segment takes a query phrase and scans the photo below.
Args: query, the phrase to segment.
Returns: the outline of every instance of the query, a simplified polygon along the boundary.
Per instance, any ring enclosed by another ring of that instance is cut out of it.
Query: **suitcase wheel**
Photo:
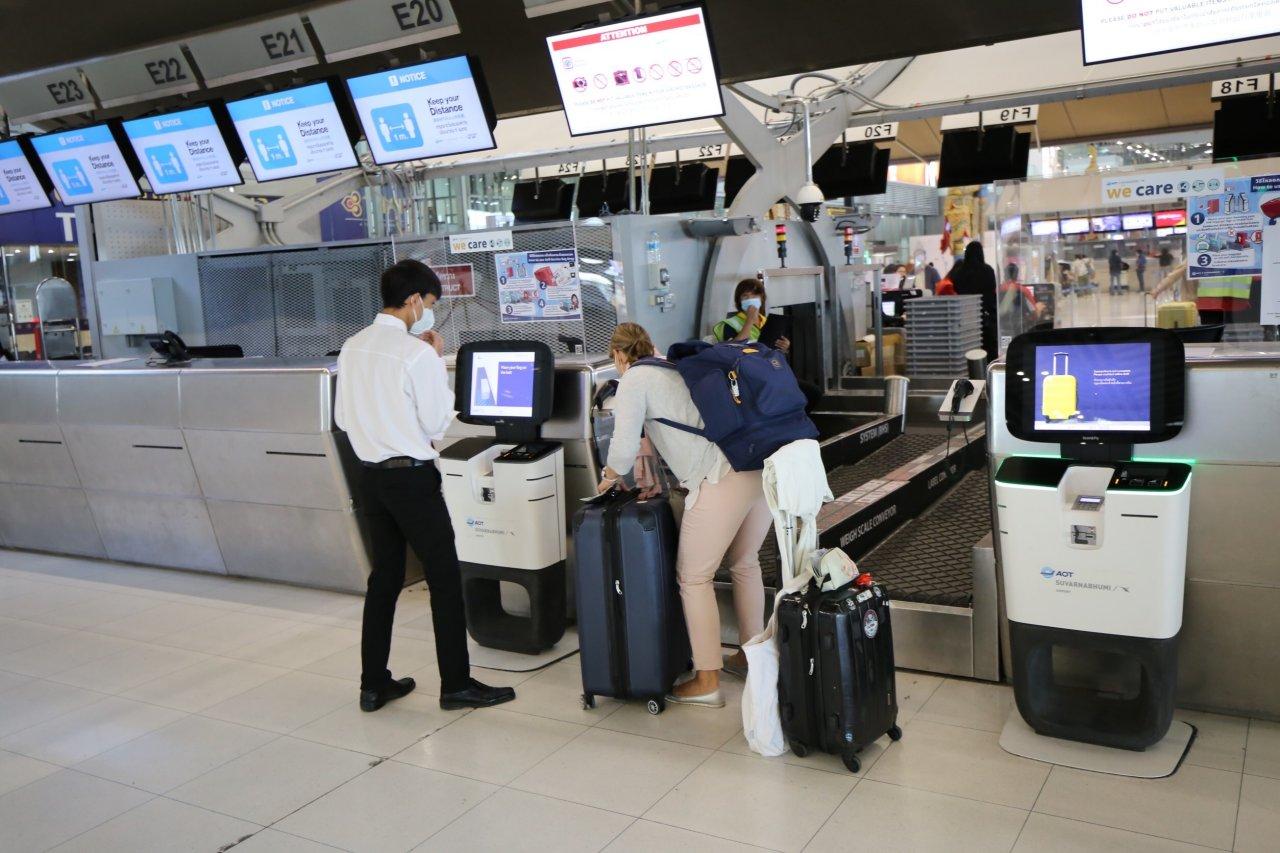
[[[652,715],[657,715],[663,713],[665,711],[666,705],[665,699],[651,699],[647,702],[646,707],[647,711]]]
[[[903,734],[901,728],[895,724],[888,731],[889,738],[893,741],[897,741],[901,740]]]
[[[848,754],[842,755],[842,761],[849,771],[856,774],[860,771],[861,766],[860,761],[856,755],[850,753]]]
[[[595,696],[592,694],[584,693],[581,698],[583,710],[591,710],[596,707]]]
[[[790,748],[794,755],[798,757],[803,758],[807,756],[809,752],[808,747],[804,744],[794,740],[790,742]]]

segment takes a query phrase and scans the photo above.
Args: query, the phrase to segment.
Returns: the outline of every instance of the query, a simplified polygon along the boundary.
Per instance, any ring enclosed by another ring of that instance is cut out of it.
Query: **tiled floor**
[[[419,679],[419,692],[370,716],[356,708],[360,599],[255,582],[0,551],[0,851],[214,851],[603,850],[617,851],[848,850],[1280,850],[1280,724],[1187,712],[1201,734],[1185,766],[1170,780],[1140,781],[1092,774],[1009,756],[996,743],[1013,698],[1007,687],[901,671],[902,742],[881,741],[864,753],[862,774],[853,776],[833,756],[762,758],[750,753],[740,731],[740,683],[727,682],[732,702],[722,711],[673,707],[657,718],[635,705],[603,700],[595,711],[582,711],[575,658],[531,676],[481,672],[480,678],[517,685],[519,699],[499,709],[471,712],[441,712],[425,592],[417,587],[404,593],[392,667]]]

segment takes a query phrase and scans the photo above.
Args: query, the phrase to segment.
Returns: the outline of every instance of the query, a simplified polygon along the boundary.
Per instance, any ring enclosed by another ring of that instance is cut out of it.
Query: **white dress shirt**
[[[377,462],[393,457],[405,456],[429,461],[439,456],[431,442],[442,437],[455,415],[454,394],[449,385],[445,362],[430,345],[409,334],[404,322],[389,314],[379,313],[371,325],[349,338],[340,350],[334,415],[337,426],[347,433],[356,455],[364,462]]]

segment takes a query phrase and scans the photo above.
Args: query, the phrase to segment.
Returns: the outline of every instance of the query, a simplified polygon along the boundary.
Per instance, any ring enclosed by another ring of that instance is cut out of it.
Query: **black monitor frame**
[[[123,127],[123,119],[113,118],[103,121],[88,122],[71,127],[24,136],[26,149],[34,156],[34,164],[57,193],[57,199],[62,205],[71,207],[81,203],[74,199],[68,200],[64,198],[61,188],[56,185],[35,148],[34,140],[40,138],[103,126],[107,129],[121,154],[122,160],[137,190],[136,193],[115,196],[88,203],[95,204],[112,201],[138,199],[144,197],[141,180],[146,176],[143,168]]]
[[[455,361],[455,406],[458,420],[468,424],[494,427],[499,442],[520,443],[539,438],[540,426],[551,417],[553,405],[555,365],[554,353],[547,344],[531,340],[467,342],[458,349]],[[472,364],[475,353],[530,352],[534,352],[534,376],[533,415],[527,418],[480,416],[470,414]]]
[[[1136,327],[1100,327],[1032,331],[1015,337],[1008,347],[1005,358],[1005,417],[1007,427],[1012,435],[1024,441],[1060,444],[1064,456],[1080,458],[1128,458],[1133,444],[1164,442],[1178,435],[1184,423],[1185,403],[1185,352],[1181,340],[1171,330]],[[1151,356],[1151,429],[1144,431],[1035,430],[1036,349],[1042,347],[1131,344],[1149,343]],[[1020,381],[1026,376],[1033,377],[1031,382]]]
[[[162,192],[151,186],[151,194],[157,196],[183,194],[244,185],[245,181],[240,170],[247,160],[247,156],[235,126],[227,112],[225,100],[216,98],[201,102],[188,104],[179,108],[153,111],[139,116],[136,119],[161,118],[178,113],[187,112],[202,108],[208,108],[213,118],[215,127],[223,142],[235,170],[236,182],[176,192]],[[140,158],[124,125],[125,121],[121,119],[120,126],[129,145],[130,155],[138,165],[150,186],[150,179],[147,175]]]
[[[231,125],[231,134],[240,144],[240,151],[244,151],[243,143],[240,139],[238,127],[230,113],[230,105],[267,96],[277,97],[294,90],[315,85],[327,85],[336,108],[345,138],[356,160],[356,166],[311,171],[285,177],[259,177],[252,160],[244,153],[242,162],[247,163],[256,183],[268,183],[274,181],[336,173],[346,168],[360,168],[360,160],[356,145],[362,139],[362,129],[346,87],[337,76],[325,76],[279,89],[259,90],[249,95],[221,100],[222,107]]]

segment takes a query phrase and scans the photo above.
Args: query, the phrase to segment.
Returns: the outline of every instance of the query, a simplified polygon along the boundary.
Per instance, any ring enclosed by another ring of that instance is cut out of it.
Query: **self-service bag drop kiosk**
[[[566,522],[564,504],[564,451],[559,443],[539,440],[541,425],[551,417],[555,366],[553,353],[545,344],[531,341],[492,341],[463,344],[456,357],[455,404],[461,422],[494,426],[495,438],[477,437],[462,439],[443,450],[440,461],[444,495],[452,519],[464,587],[468,631],[479,645],[534,655],[553,647],[563,636],[566,624]],[[529,616],[515,615],[503,607],[500,583],[519,584],[529,595]]]
[[[1192,467],[1184,462],[1134,460],[1134,444],[1166,441],[1182,429],[1186,372],[1182,344],[1173,333],[1160,329],[1094,328],[1033,332],[1013,339],[1006,356],[1006,420],[1010,432],[1021,440],[1060,444],[1060,458],[1015,456],[1005,459],[994,479],[1017,711],[1037,734],[1126,750],[1144,750],[1164,740],[1173,721],[1178,636],[1181,631]],[[1178,753],[1166,773],[1177,767]]]

